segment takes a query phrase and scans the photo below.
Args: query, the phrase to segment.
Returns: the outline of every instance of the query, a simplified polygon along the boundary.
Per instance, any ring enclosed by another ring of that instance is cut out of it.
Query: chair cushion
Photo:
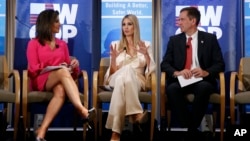
[[[152,102],[152,95],[148,92],[140,92],[139,94],[139,98],[141,103],[147,103],[151,104]]]
[[[250,104],[250,91],[246,91],[244,92],[236,93],[235,98],[235,102],[239,104]]]
[[[215,103],[219,104],[220,102],[220,94],[216,93],[214,93],[210,95],[209,103],[210,102],[211,103]],[[188,102],[193,102],[194,98],[194,95],[192,94],[188,94],[187,97]]]
[[[47,92],[35,91],[31,91],[33,92],[29,92],[28,95],[28,103],[42,102],[46,102],[50,101],[53,95],[53,93],[51,92]]]
[[[220,103],[221,98],[220,94],[216,93],[214,93],[210,95],[210,97],[209,102],[212,103],[220,104],[221,102]]]
[[[98,94],[98,101],[103,102],[110,102],[112,93],[112,91],[103,91],[99,93]],[[151,103],[151,96],[152,98],[151,94],[150,94],[147,92],[140,92],[139,94],[139,98],[141,103]]]
[[[10,91],[0,90],[0,102],[4,102],[13,103],[15,102],[15,93],[9,92]]]
[[[53,93],[51,92],[45,92],[37,91],[33,91],[29,93],[28,94],[28,103],[34,103],[38,102],[45,103],[50,101],[53,96]],[[84,97],[82,93],[78,93],[80,94],[80,99],[83,104],[84,102]],[[69,102],[68,100],[67,102]]]
[[[101,91],[100,94],[99,92],[97,96],[98,100],[98,101],[103,102],[110,102],[112,93],[111,91]]]

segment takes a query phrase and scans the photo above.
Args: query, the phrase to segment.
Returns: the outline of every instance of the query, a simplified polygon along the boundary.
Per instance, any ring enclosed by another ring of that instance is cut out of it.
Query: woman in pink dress
[[[40,127],[35,131],[36,137],[36,141],[45,141],[44,137],[49,126],[59,111],[62,107],[67,97],[71,101],[78,112],[83,119],[92,120],[95,114],[95,109],[93,108],[90,110],[86,109],[82,104],[79,97],[79,91],[77,86],[74,80],[78,76],[79,72],[79,61],[76,59],[70,59],[68,48],[67,44],[62,40],[56,38],[55,34],[59,32],[60,27],[59,16],[59,12],[50,9],[42,11],[38,16],[36,23],[36,38],[30,40],[28,44],[27,50],[28,68],[28,74],[31,80],[32,89],[42,91],[52,91],[54,95],[48,105],[44,119]],[[46,72],[40,72],[45,68],[49,66],[63,66],[62,68],[53,70]]]

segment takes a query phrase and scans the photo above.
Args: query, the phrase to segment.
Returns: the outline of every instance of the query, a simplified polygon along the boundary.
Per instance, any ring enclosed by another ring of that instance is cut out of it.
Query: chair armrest
[[[225,77],[224,72],[220,72],[219,75],[220,90],[220,98],[221,96],[220,103],[221,105],[225,105]]]
[[[161,72],[161,80],[160,84],[161,82],[160,87],[160,115],[161,117],[165,117],[166,116],[165,111],[166,113],[166,107],[165,109],[166,105],[165,107],[166,101],[165,97],[166,99],[166,94],[165,90],[166,86],[166,72]]]
[[[92,96],[93,102],[93,106],[97,108],[97,98],[98,88],[99,90],[98,85],[98,71],[94,71],[93,74],[93,84],[92,87],[93,87],[92,91],[93,89],[92,93],[93,97]]]
[[[9,76],[9,78],[13,76],[14,77],[15,89],[15,93],[14,91],[15,95],[15,103],[19,105],[20,105],[20,94],[21,96],[20,90],[21,92],[20,85],[20,75],[18,71],[19,70],[12,70],[9,75],[8,78]]]
[[[151,95],[152,99],[151,100],[152,108],[156,108],[156,74],[157,73],[153,72],[151,74],[151,92],[152,90]]]
[[[89,94],[89,88],[88,75],[86,70],[82,70],[81,73],[81,74],[83,81],[83,89],[84,103],[83,103],[86,108],[88,109],[88,106],[89,102],[88,104]]]
[[[15,94],[16,98],[15,96],[15,102],[16,104],[20,104],[20,100],[21,90],[20,86],[21,88],[20,83],[20,75],[18,71],[19,70],[12,70],[10,73],[9,78],[13,76],[14,76],[15,86]]]
[[[231,72],[230,79],[230,106],[232,102],[234,105],[235,100],[234,102],[235,98],[235,92],[236,82],[237,72]]]
[[[22,106],[23,110],[26,110],[27,108],[27,104],[28,100],[27,102],[28,92],[29,91],[28,88],[29,90],[28,86],[29,88],[28,82],[28,78],[29,80],[28,75],[28,71],[27,70],[23,70],[23,76],[22,74],[23,78],[23,79],[22,83],[23,81],[22,88],[22,98],[23,108]]]
[[[231,123],[234,124],[235,124],[235,115],[234,117],[235,110],[234,112],[235,106],[235,93],[236,81],[238,73],[236,72],[231,72],[230,79],[230,111]]]

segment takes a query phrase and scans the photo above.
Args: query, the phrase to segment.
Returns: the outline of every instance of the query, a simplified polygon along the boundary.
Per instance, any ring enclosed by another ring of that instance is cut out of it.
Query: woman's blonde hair
[[[131,14],[127,14],[129,15],[125,15],[122,20],[121,23],[121,29],[122,29],[123,23],[125,19],[129,19],[132,23],[134,26],[134,31],[133,38],[134,46],[136,47],[138,43],[141,39],[140,38],[140,30],[138,18],[135,15]],[[123,30],[122,30],[121,35],[122,33],[119,46],[119,48],[117,49],[122,50],[126,47],[127,47],[127,41],[124,33]]]

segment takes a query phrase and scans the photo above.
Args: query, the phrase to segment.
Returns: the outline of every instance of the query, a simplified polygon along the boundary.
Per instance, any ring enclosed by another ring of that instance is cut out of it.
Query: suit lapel
[[[204,38],[204,34],[203,36],[202,32],[198,31],[198,48],[197,46],[198,54],[198,58],[200,61],[201,58],[202,52],[204,45],[204,41],[205,43]]]
[[[181,49],[182,55],[183,53],[185,58],[186,55],[186,47],[187,49],[186,40],[186,35],[184,34],[182,34],[180,42]]]

